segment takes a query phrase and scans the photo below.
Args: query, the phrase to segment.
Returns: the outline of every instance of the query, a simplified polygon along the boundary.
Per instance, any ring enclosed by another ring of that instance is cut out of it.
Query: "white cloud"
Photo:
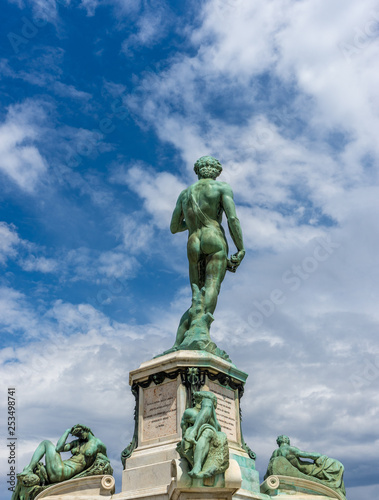
[[[362,154],[372,151],[378,156],[379,152],[377,145],[375,130],[378,126],[379,120],[377,92],[378,78],[374,63],[379,54],[379,44],[374,40],[370,45],[359,50],[356,56],[347,61],[340,49],[341,41],[350,40],[354,43],[354,37],[359,29],[363,31],[377,8],[376,2],[368,0],[358,6],[355,2],[334,2],[332,13],[329,6],[313,1],[293,4],[290,24],[276,37],[282,54],[277,69],[279,77],[294,79],[302,91],[313,98],[316,105],[312,107],[311,121],[318,129],[329,130],[337,127],[352,134],[354,140],[347,150],[351,164],[350,169],[355,169],[359,166]]]
[[[96,268],[99,273],[103,273],[106,277],[123,278],[128,278],[135,275],[138,268],[138,262],[135,258],[128,256],[125,252],[109,251],[107,252],[103,252],[100,256]]]
[[[137,213],[122,217],[122,229],[123,245],[129,252],[136,253],[142,250],[146,250],[151,243],[154,232],[154,229],[149,225],[142,222],[141,218]]]
[[[0,263],[4,264],[9,257],[13,257],[17,255],[17,247],[20,243],[20,239],[17,233],[15,228],[12,224],[8,224],[4,222],[0,222]]]
[[[264,71],[273,66],[277,59],[275,35],[286,23],[291,14],[292,2],[285,0],[281,0],[269,3],[259,0],[253,3],[240,2],[236,8],[231,3],[215,0],[205,4],[202,13],[203,21],[198,29],[194,30],[191,37],[193,43],[197,46],[202,46],[199,54],[203,71],[207,64],[210,73],[232,77],[242,82],[247,82],[252,75]],[[228,22],[221,22],[226,15]]]
[[[22,68],[16,70],[11,67],[8,60],[2,60],[2,73],[6,76],[15,79],[21,79],[33,85],[36,85],[41,87],[50,86],[62,76],[62,66],[64,59],[65,52],[61,47],[44,46],[42,50],[35,51],[32,58],[26,60],[22,67]]]
[[[120,97],[126,90],[126,86],[123,84],[110,81],[104,80],[103,88],[105,91],[107,93],[115,99]]]
[[[29,3],[31,3],[33,10],[33,14],[36,19],[43,19],[51,23],[55,24],[57,20],[58,9],[58,5],[63,5],[65,6],[69,5],[71,0],[33,0]],[[22,6],[20,3],[19,5],[20,9]]]
[[[218,1],[210,2],[203,7],[201,24],[191,35],[192,44],[199,49],[195,56],[176,57],[168,68],[160,72],[145,74],[140,87],[125,99],[129,106],[152,125],[161,139],[172,143],[181,153],[186,163],[190,164],[198,155],[211,152],[227,159],[234,157],[238,163],[241,150],[254,156],[265,136],[256,136],[256,129],[273,129],[275,135],[298,153],[298,161],[307,163],[310,155],[316,154],[329,163],[331,150],[327,143],[330,135],[338,131],[345,142],[336,158],[342,166],[341,175],[347,183],[355,181],[364,170],[362,163],[363,156],[369,152],[378,156],[375,131],[378,127],[378,107],[376,103],[377,78],[374,61],[378,49],[375,40],[350,61],[346,61],[338,46],[339,40],[344,40],[350,31],[353,36],[356,23],[365,24],[375,3],[369,0],[359,7],[360,14],[356,18],[357,8],[355,2],[334,4],[335,19],[326,6],[321,8],[318,2],[311,0],[300,3],[284,1],[270,2],[242,3],[236,8]],[[248,119],[236,125],[213,115],[212,106],[225,106],[228,101],[235,102],[239,113],[243,105]],[[281,97],[283,83],[287,86],[289,114],[279,117],[282,121],[277,131],[267,114],[279,113],[272,103]],[[272,83],[265,96],[260,90],[259,78],[269,70]],[[303,130],[299,130],[296,137],[289,140],[288,131],[293,132],[296,118],[304,121]],[[220,23],[221,15],[227,11],[228,23]],[[255,102],[262,111],[259,124]],[[325,162],[317,164],[317,169],[326,168]],[[268,143],[266,149],[273,149],[277,144]]]
[[[139,163],[132,166],[125,172],[120,168],[112,177],[112,181],[125,184],[139,195],[143,200],[145,209],[149,214],[159,229],[167,229],[169,226],[172,212],[175,206],[176,200],[180,193],[186,186],[180,182],[177,177],[167,172],[157,174],[149,167]],[[146,233],[148,230],[145,225],[142,233]],[[133,224],[129,218],[127,224]],[[141,238],[146,238],[146,235],[141,234]],[[130,231],[126,228],[127,232]]]
[[[30,344],[15,346],[10,340],[9,347],[0,351],[0,369],[2,381],[6,387],[16,387],[18,422],[18,466],[21,470],[28,462],[35,448],[42,439],[50,439],[56,442],[66,428],[79,422],[89,425],[100,439],[106,443],[118,483],[121,475],[120,453],[129,443],[133,433],[133,419],[134,399],[128,387],[128,374],[125,366],[135,366],[145,358],[151,356],[151,349],[159,329],[146,325],[142,327],[121,324],[111,320],[87,304],[75,305],[58,301],[43,314],[39,326],[40,334]],[[25,332],[34,327],[33,321],[35,316],[26,306],[24,297],[13,290],[4,290],[14,303],[18,303],[18,324]],[[2,462],[2,473],[5,473],[5,458]],[[125,413],[131,415],[125,421]],[[6,458],[4,449],[1,457]],[[9,322],[15,322],[13,316]],[[102,425],[108,419],[108,425]]]
[[[32,271],[38,271],[44,273],[51,273],[57,270],[59,264],[57,260],[40,256],[42,257],[35,257],[34,255],[30,255],[29,257],[19,262],[21,266],[25,271],[31,272]]]
[[[28,302],[24,294],[16,290],[3,286],[0,289],[0,322],[3,332],[6,332],[10,334],[17,334],[21,332],[25,333],[26,337],[37,337],[42,333],[39,328],[38,323],[38,316]]]
[[[123,0],[106,0],[102,1],[98,0],[81,0],[80,7],[86,10],[88,16],[93,16],[99,6],[107,5],[113,7],[115,12],[115,18],[120,22],[124,16],[127,16],[138,11],[141,3],[140,0],[131,0],[127,2]]]
[[[109,284],[113,280],[126,280],[134,278],[139,268],[140,264],[138,258],[128,248],[123,245],[119,245],[110,250],[99,252],[83,247],[71,250],[66,254],[60,258],[58,268],[61,276],[64,280],[77,281],[82,280],[90,283],[105,284]]]
[[[27,240],[21,239],[17,232],[17,228],[12,224],[8,224],[4,222],[0,222],[0,263],[5,264],[8,258],[18,258],[17,262],[23,270],[30,272],[31,271],[38,271],[44,273],[56,272],[58,265],[58,261],[54,259],[43,256],[36,256],[33,252],[43,253],[45,249]],[[26,258],[22,256],[26,254]]]
[[[53,93],[58,96],[73,99],[80,103],[83,109],[87,112],[91,104],[87,101],[91,101],[92,95],[87,92],[78,89],[73,85],[65,83],[59,80],[64,76],[62,68],[64,61],[65,51],[61,48],[50,46],[43,46],[31,57],[25,61],[21,69],[16,70],[11,67],[8,60],[4,59],[0,60],[0,67],[1,73],[5,76],[16,80],[20,79],[30,84],[49,89]]]
[[[38,103],[31,101],[25,101],[24,103],[10,106],[5,120],[0,127],[0,170],[24,191],[31,193],[35,190],[38,184],[43,178],[47,171],[47,166],[45,160],[34,143],[37,141],[39,132],[39,121],[44,118],[44,112],[42,107]]]
[[[68,85],[63,83],[59,81],[58,81],[54,83],[53,88],[57,95],[65,97],[69,97],[73,99],[83,100],[87,100],[91,99],[92,95],[88,93],[77,89],[72,85]]]
[[[171,16],[163,1],[160,3],[156,3],[152,9],[149,5],[149,3],[145,3],[143,10],[138,17],[135,24],[136,24],[137,31],[131,34],[122,44],[122,51],[128,56],[133,56],[133,50],[137,50],[142,47],[151,47],[160,42],[167,32],[167,26]]]
[[[99,6],[109,6],[113,8],[115,12],[115,18],[126,16],[133,12],[137,11],[140,5],[140,0],[131,0],[127,2],[123,0],[80,0],[80,4],[71,0],[30,0],[33,9],[33,13],[36,19],[45,19],[49,22],[55,24],[58,22],[58,16],[59,8],[76,8],[78,6],[86,11],[87,15],[91,17],[95,15],[96,11]],[[23,0],[8,0],[12,3],[15,3],[21,9],[25,7],[25,4]]]

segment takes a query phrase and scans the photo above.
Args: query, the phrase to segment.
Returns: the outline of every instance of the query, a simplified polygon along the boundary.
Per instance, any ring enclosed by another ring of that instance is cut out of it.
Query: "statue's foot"
[[[158,355],[154,356],[153,360],[154,359],[155,359],[170,353],[173,352],[178,351],[179,349],[179,347],[174,345],[171,349],[169,349]]]
[[[164,351],[162,355],[168,354],[172,352],[178,351],[179,349],[179,347],[174,345],[172,348],[165,351]]]
[[[24,486],[27,487],[38,485],[41,483],[40,478],[37,474],[34,473],[32,467],[28,466],[26,466],[21,473],[18,473],[17,476],[18,481]]]
[[[202,473],[201,474],[201,469],[199,467],[195,467],[190,471],[189,470],[188,475],[193,478],[200,478]]]

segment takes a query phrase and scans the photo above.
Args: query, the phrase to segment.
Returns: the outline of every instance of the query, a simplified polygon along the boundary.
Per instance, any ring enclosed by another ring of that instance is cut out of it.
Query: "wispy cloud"
[[[149,166],[137,162],[136,164],[130,166],[127,169],[121,168],[116,169],[111,178],[113,182],[126,184],[142,198],[144,203],[144,207],[151,217],[158,228],[164,229],[168,228],[173,206],[175,206],[176,199],[185,186],[175,175],[165,172],[158,174]]]
[[[137,31],[131,34],[122,44],[122,51],[129,57],[134,55],[134,52],[141,48],[150,48],[158,44],[167,34],[168,30],[168,26],[172,21],[172,13],[165,2],[161,2],[158,4],[151,5],[147,2],[146,2],[136,21]]]
[[[8,257],[14,257],[17,253],[17,247],[20,243],[20,239],[18,235],[14,226],[4,222],[0,222],[0,263],[3,264],[5,263]]]
[[[30,193],[34,191],[37,185],[44,177],[47,171],[47,165],[36,144],[38,138],[40,127],[40,123],[44,118],[44,112],[38,104],[30,100],[18,105],[10,106],[6,117],[4,121],[0,126],[0,170],[18,186],[22,190]]]
[[[61,97],[77,100],[83,105],[83,109],[87,109],[88,103],[92,97],[90,93],[78,89],[73,85],[61,81],[63,74],[62,68],[64,60],[65,53],[63,49],[58,47],[46,46],[41,49],[41,46],[34,46],[31,50],[31,56],[23,59],[22,69],[15,69],[9,65],[9,60],[3,59],[0,62],[0,67],[1,75],[16,80],[22,80],[36,86],[49,90],[55,95]]]
[[[105,0],[104,2],[99,0],[80,0],[80,7],[85,9],[88,16],[95,16],[96,10],[100,7],[109,6],[114,9],[115,17],[120,23],[125,15],[125,17],[133,13],[138,12],[141,4],[141,0],[133,0],[126,2],[122,0]]]
[[[58,268],[59,264],[57,260],[40,256],[42,257],[36,257],[32,255],[25,259],[20,262],[21,267],[26,271],[30,272],[31,271],[36,271],[44,273],[48,273],[55,272]]]

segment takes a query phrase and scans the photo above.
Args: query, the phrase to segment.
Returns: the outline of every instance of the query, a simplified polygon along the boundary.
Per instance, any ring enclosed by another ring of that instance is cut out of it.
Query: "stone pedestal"
[[[172,477],[168,492],[168,500],[198,500],[199,498],[213,500],[232,500],[233,494],[237,492],[241,486],[241,472],[238,463],[234,460],[230,460],[229,469],[223,474],[219,474],[214,477],[205,479],[192,479],[188,474],[188,463],[184,460],[173,460],[171,466],[171,473]]]
[[[135,422],[135,431],[132,441],[122,454],[124,465],[121,493],[113,496],[121,499],[134,498],[154,498],[158,500],[166,500],[187,497],[189,492],[172,493],[172,462],[180,458],[176,450],[176,444],[182,439],[180,423],[184,411],[192,405],[192,393],[201,390],[211,391],[216,394],[218,401],[216,413],[223,432],[228,436],[231,463],[240,470],[241,484],[231,493],[224,492],[238,499],[257,499],[268,498],[259,491],[259,476],[255,468],[255,456],[246,445],[243,439],[240,422],[240,399],[242,395],[247,374],[237,369],[233,364],[207,352],[183,350],[171,353],[144,363],[136,370],[130,372],[130,384],[136,399]],[[196,498],[204,498],[198,491]],[[190,489],[195,494],[194,483]],[[222,498],[217,494],[215,498]]]
[[[330,488],[324,485],[309,480],[287,476],[275,475],[270,475],[261,485],[261,492],[276,500],[284,499],[288,499],[290,494],[291,500],[346,500],[346,499]]]
[[[36,496],[35,500],[47,499],[45,500],[58,500],[62,497],[66,499],[79,500],[109,500],[114,492],[115,490],[115,481],[112,475],[97,475],[64,481],[60,483],[54,484],[47,488]]]

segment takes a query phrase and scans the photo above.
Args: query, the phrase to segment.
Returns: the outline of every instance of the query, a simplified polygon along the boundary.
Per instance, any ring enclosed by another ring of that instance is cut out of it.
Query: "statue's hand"
[[[240,251],[230,257],[231,258],[227,260],[227,270],[231,272],[236,272],[237,269],[243,259],[245,255],[245,250],[240,250]]]
[[[196,444],[196,434],[192,431],[193,427],[189,427],[191,428],[188,428],[185,434],[184,439],[187,442],[192,444]]]

